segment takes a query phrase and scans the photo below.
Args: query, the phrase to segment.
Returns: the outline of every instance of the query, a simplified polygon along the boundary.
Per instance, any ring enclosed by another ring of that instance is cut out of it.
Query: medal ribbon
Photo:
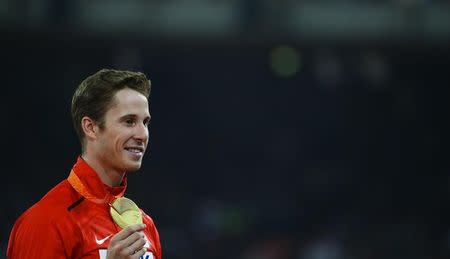
[[[104,198],[102,199],[95,196],[90,192],[75,173],[72,169],[71,171],[68,178],[67,179],[68,181],[75,190],[82,196],[88,200],[98,204],[108,204],[111,206],[114,200],[124,195],[125,189],[122,191],[117,195],[113,195],[108,192],[106,193]]]

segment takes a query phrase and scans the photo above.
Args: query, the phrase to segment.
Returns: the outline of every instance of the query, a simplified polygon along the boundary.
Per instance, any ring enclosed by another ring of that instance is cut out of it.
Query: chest
[[[76,258],[98,258],[102,259],[106,258],[107,249],[114,235],[121,231],[121,228],[115,224],[109,213],[109,208],[107,205],[89,204],[85,204],[84,209],[76,213],[76,221],[81,234],[80,238],[81,242],[77,247]],[[154,243],[154,237],[152,237],[150,229],[145,229],[144,232],[146,243],[144,246],[147,250],[146,254],[140,258],[142,259],[154,259],[155,250]]]

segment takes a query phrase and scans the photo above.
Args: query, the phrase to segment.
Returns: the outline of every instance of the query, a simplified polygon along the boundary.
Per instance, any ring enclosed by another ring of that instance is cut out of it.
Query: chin
[[[141,162],[137,162],[139,163],[130,163],[126,165],[126,170],[124,171],[129,172],[133,172],[139,170],[141,167]]]

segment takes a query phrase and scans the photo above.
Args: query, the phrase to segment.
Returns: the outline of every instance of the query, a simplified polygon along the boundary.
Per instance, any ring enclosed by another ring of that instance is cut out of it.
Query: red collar
[[[125,174],[121,185],[117,187],[110,187],[103,183],[97,174],[92,167],[91,167],[79,156],[74,166],[73,166],[71,174],[68,179],[71,185],[83,196],[87,199],[93,201],[97,203],[110,203],[116,198],[123,196],[127,186],[127,179]]]

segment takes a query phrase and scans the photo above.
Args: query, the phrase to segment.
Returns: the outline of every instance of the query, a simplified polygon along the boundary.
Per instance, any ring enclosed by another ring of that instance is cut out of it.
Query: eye
[[[127,119],[126,121],[125,119],[125,123],[129,126],[133,126],[135,123],[135,121],[131,119]]]
[[[146,121],[145,119],[143,123],[147,128],[150,124],[150,120],[148,119]]]

